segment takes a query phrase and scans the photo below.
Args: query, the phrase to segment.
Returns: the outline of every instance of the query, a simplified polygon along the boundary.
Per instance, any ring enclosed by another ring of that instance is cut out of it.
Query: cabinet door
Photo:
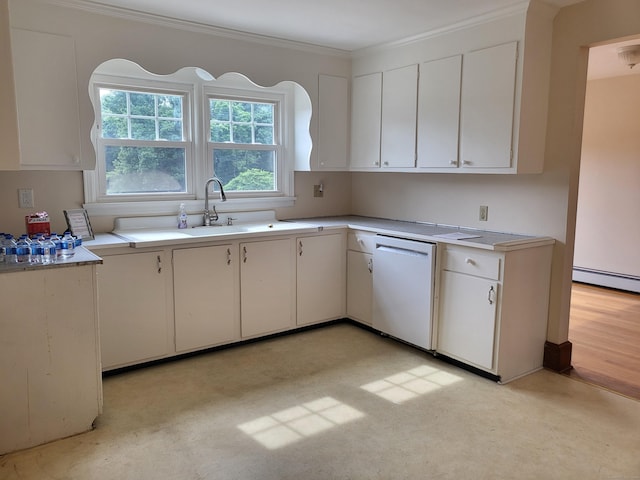
[[[352,169],[379,168],[380,162],[380,142],[382,87],[382,74],[378,72],[353,78],[352,86],[352,97],[351,152],[350,165]]]
[[[349,250],[347,253],[347,316],[352,319],[368,325],[372,325],[372,279],[373,255],[366,253]]]
[[[297,325],[309,324],[343,317],[345,312],[345,244],[344,235],[340,234],[308,237],[298,237],[297,242]]]
[[[175,332],[176,351],[181,352],[230,342],[240,338],[239,315],[239,298],[237,285],[238,259],[237,249],[230,245],[204,247],[174,250],[173,257]]]
[[[165,255],[163,251],[130,254],[104,256],[102,265],[98,266],[99,315],[103,370],[133,364],[168,355],[168,315],[166,286]]]
[[[348,120],[348,78],[328,75],[319,75],[318,125],[318,168],[322,170],[345,170],[348,165],[348,135],[349,131]]]
[[[295,302],[294,283],[295,269],[293,243],[290,239],[273,240],[241,243],[240,248],[241,316],[241,327],[242,337],[249,337],[281,331],[293,327]]]
[[[408,168],[415,167],[416,151],[416,119],[418,68],[417,64],[384,72],[383,77],[382,103],[381,140],[381,160],[383,168]]]
[[[481,278],[450,271],[444,271],[441,275],[437,351],[457,359],[489,370],[493,369],[494,337],[495,333],[497,296],[498,283]]]
[[[500,167],[511,167],[515,93],[517,41],[472,52],[463,56],[463,67],[461,105],[460,159],[464,168]]]
[[[82,169],[81,158],[79,112],[74,40],[70,37],[18,29],[12,29],[11,33],[20,147],[20,162],[22,168],[33,169]]]
[[[417,167],[458,168],[458,143],[462,55],[455,56],[423,63],[420,68],[418,115]]]

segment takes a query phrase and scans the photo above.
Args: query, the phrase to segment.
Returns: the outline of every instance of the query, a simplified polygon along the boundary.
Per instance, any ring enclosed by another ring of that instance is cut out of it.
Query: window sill
[[[87,203],[83,205],[90,217],[95,216],[124,216],[147,215],[168,215],[178,213],[180,203],[184,203],[188,213],[201,213],[204,208],[204,200],[171,200],[169,201],[125,202],[93,203]],[[219,213],[245,211],[272,210],[277,208],[294,206],[296,197],[265,197],[261,198],[243,198],[231,199],[223,203],[216,199],[210,199],[210,205],[214,205]]]

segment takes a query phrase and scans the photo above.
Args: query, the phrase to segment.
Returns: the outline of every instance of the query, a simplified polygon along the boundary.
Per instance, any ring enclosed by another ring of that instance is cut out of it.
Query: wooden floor
[[[640,399],[640,294],[621,291],[577,283],[573,283],[571,301],[571,308],[569,330],[569,339],[572,343],[572,369],[569,375],[578,377],[586,381],[635,398]]]

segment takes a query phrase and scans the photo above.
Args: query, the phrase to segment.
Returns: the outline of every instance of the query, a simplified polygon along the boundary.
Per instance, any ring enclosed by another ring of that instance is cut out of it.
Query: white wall
[[[587,85],[576,228],[574,266],[582,268],[636,277],[640,277],[640,256],[638,252],[640,233],[640,74],[588,81]]]
[[[348,55],[327,49],[303,48],[284,42],[259,43],[254,41],[212,34],[201,28],[190,29],[112,16],[101,15],[88,11],[57,6],[40,0],[10,0],[9,7],[11,26],[71,36],[75,39],[83,145],[83,152],[92,150],[89,134],[93,121],[93,111],[88,94],[88,82],[92,72],[100,63],[113,58],[124,58],[134,61],[153,73],[167,74],[187,66],[201,67],[217,77],[227,72],[240,72],[258,84],[268,86],[287,80],[294,81],[305,87],[317,112],[318,78],[319,73],[350,77],[351,60]],[[55,228],[64,228],[63,209],[78,208],[83,202],[82,175],[77,172],[0,172],[0,229],[13,233],[24,231],[24,215],[32,210],[18,209],[17,188],[34,188],[36,210],[46,210],[51,214]],[[350,180],[348,175],[328,174],[324,177],[326,189],[324,199],[313,199],[312,185],[317,179],[313,175],[298,173],[296,177],[296,195],[301,196],[295,207],[280,210],[280,217],[296,217],[322,214],[326,215],[348,213],[350,208]],[[95,231],[108,231],[112,229],[113,217],[91,218]],[[317,131],[317,118],[312,116],[310,131],[313,139]],[[7,154],[0,148],[0,155]],[[51,184],[52,189],[42,187]]]

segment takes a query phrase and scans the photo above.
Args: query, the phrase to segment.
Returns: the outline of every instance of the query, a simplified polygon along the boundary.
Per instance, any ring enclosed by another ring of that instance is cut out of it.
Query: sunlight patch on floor
[[[256,440],[265,447],[271,450],[280,448],[326,430],[355,420],[366,416],[362,412],[331,397],[323,397],[316,400],[299,405],[238,425],[239,429]]]
[[[380,380],[377,380],[361,386],[363,390],[372,393],[393,403],[399,404],[422,395],[429,393],[462,380],[463,378],[427,365],[423,365],[418,367],[392,375]]]

